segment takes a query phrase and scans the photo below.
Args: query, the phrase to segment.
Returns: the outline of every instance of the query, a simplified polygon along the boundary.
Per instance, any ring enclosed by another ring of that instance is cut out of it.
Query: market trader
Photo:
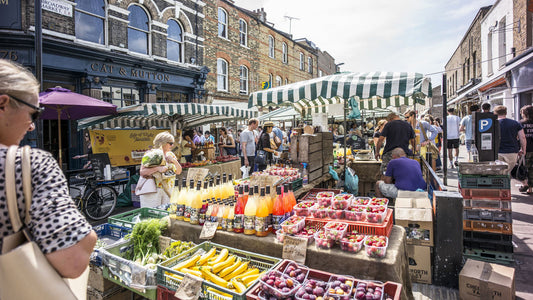
[[[386,171],[384,179],[376,182],[376,196],[381,197],[396,198],[397,196],[398,190],[415,191],[419,189],[426,190],[426,184],[423,178],[419,162],[415,160],[406,157],[406,154],[402,148],[398,147],[391,151],[392,155],[392,159],[389,163]]]
[[[399,116],[393,112],[387,116],[387,124],[384,126],[376,146],[376,149],[380,149],[385,139],[386,139],[386,144],[383,152],[381,170],[382,174],[387,169],[387,165],[392,158],[392,150],[399,147],[403,149],[405,153],[411,153],[409,149],[409,143],[411,143],[412,148],[416,150],[415,139],[415,133],[412,127],[408,122],[401,120]],[[380,156],[379,152],[375,152],[375,158],[378,160]]]

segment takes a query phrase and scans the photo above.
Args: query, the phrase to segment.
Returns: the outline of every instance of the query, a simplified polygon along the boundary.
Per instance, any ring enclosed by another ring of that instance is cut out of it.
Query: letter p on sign
[[[489,130],[492,126],[492,119],[480,119],[478,125],[480,133],[481,132],[485,132]]]

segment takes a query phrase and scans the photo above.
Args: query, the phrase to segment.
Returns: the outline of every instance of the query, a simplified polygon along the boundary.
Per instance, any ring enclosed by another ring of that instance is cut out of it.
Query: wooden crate
[[[323,168],[318,168],[314,170],[309,172],[309,183],[310,183],[315,180],[323,176],[322,169]]]
[[[325,165],[332,164],[333,162],[333,134],[330,132],[324,132],[325,133],[322,133],[323,140],[322,138],[323,164]]]
[[[359,186],[359,196],[371,196],[375,195],[375,182],[369,182],[361,181],[360,179],[359,183],[358,188]]]
[[[319,156],[322,161],[322,133],[318,133],[314,135],[304,135],[298,137],[299,141],[298,150],[298,163],[307,163],[312,162],[318,158]]]

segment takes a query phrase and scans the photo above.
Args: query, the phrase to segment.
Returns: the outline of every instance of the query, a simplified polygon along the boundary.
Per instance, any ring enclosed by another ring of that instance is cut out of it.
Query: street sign
[[[271,85],[269,81],[263,81],[261,84],[261,88],[263,89],[267,89],[271,87]]]

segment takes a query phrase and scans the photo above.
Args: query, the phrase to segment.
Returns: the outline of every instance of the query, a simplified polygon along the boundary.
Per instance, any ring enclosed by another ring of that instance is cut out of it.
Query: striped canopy
[[[137,128],[149,128],[153,127],[162,128],[170,128],[172,121],[178,121],[184,123],[184,126],[199,126],[205,124],[216,122],[221,122],[226,120],[243,119],[248,119],[256,116],[256,112],[251,110],[235,108],[231,106],[213,105],[193,103],[141,103],[143,104],[126,107],[117,110],[118,115],[83,119],[78,122],[78,129],[83,129],[87,128],[94,129]]]
[[[397,107],[403,105],[413,105],[417,103],[424,104],[427,97],[431,97],[431,85],[430,78],[426,77],[419,73],[389,72],[370,72],[368,73],[343,73],[325,76],[252,93],[249,98],[248,108],[256,106],[261,107],[271,105],[292,105],[299,113],[316,112],[327,112],[327,105],[335,103],[342,103],[352,97],[359,101],[360,110],[385,109],[392,106]]]

